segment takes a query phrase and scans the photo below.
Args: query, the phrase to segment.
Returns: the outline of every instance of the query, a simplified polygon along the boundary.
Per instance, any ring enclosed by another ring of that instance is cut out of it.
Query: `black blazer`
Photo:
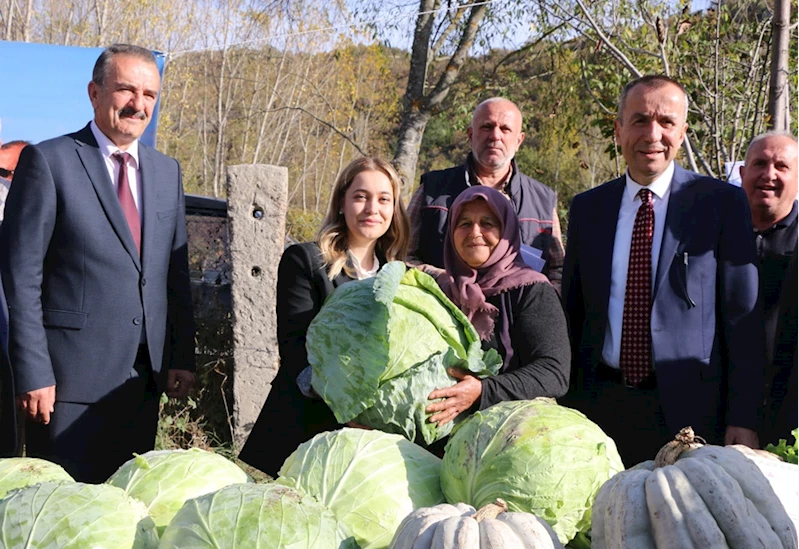
[[[287,457],[301,444],[321,432],[341,428],[332,412],[323,401],[306,398],[297,387],[296,378],[308,364],[305,342],[308,327],[330,294],[339,286],[352,280],[342,272],[333,281],[329,279],[316,242],[291,245],[282,256],[278,271],[276,313],[280,366],[266,401],[239,456],[241,460],[274,477]]]

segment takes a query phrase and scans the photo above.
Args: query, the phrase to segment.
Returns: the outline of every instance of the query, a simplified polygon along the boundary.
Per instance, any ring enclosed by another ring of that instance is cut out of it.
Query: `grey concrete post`
[[[237,450],[241,448],[260,412],[279,364],[276,334],[275,299],[278,264],[284,248],[288,189],[288,170],[284,167],[265,165],[238,165],[227,168],[227,187],[232,273],[234,385],[234,444]]]

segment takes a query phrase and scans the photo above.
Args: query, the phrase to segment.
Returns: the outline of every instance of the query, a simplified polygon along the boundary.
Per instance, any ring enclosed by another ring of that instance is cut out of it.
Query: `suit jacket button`
[[[663,331],[663,328],[658,326],[657,327],[653,327],[652,331],[655,332],[659,332]]]
[[[140,317],[135,317],[133,320],[133,324],[136,325],[140,325],[142,321],[142,318]]]
[[[142,287],[146,285],[146,279],[142,278],[140,283]]]

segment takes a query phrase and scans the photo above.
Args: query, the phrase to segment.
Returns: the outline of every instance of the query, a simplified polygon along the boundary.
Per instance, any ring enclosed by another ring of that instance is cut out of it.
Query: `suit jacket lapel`
[[[675,171],[672,179],[668,206],[660,250],[653,293],[653,302],[656,297],[660,286],[664,283],[671,265],[674,260],[686,227],[691,222],[690,211],[693,204],[693,193],[690,186],[693,181],[692,174],[675,164]]]
[[[88,124],[84,129],[76,134],[76,140],[79,145],[77,152],[102,206],[110,223],[139,270],[142,270],[135,244],[125,217],[111,181],[104,160]]]
[[[147,147],[139,142],[140,180],[140,185],[142,185],[143,220],[142,229],[142,264],[147,265],[149,255],[148,252],[153,249],[155,234],[155,228],[157,223],[156,214],[156,199],[157,189],[156,172],[154,168],[150,151]]]
[[[599,292],[600,303],[605,311],[609,302],[612,271],[612,262],[619,212],[626,184],[625,176],[607,183],[607,193],[605,199],[596,208],[598,218],[594,229],[591,229],[596,239],[594,243],[595,251],[592,255],[600,260],[592,268],[596,269],[593,274],[587,272],[584,276],[590,276],[596,280],[595,287]]]

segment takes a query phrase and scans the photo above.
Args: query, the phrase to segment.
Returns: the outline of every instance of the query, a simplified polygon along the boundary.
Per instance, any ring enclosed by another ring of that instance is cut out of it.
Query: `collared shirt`
[[[11,181],[8,179],[0,177],[0,222],[2,222],[4,218],[4,208],[8,193],[10,189]]]
[[[117,192],[120,164],[112,155],[117,152],[125,152],[131,155],[131,160],[127,163],[128,179],[135,204],[139,213],[140,221],[143,221],[142,209],[140,206],[142,198],[142,191],[140,181],[140,167],[138,151],[138,140],[134,140],[130,145],[126,151],[122,151],[99,129],[93,119],[90,124],[90,128],[97,142],[115,191]]]
[[[674,171],[673,161],[664,172],[649,185],[645,187],[633,181],[628,171],[626,175],[626,183],[619,210],[612,257],[610,296],[608,307],[608,328],[605,335],[602,357],[603,362],[612,367],[618,367],[619,363],[622,323],[632,234],[637,213],[642,201],[637,195],[642,188],[648,188],[653,194],[654,223],[652,249],[652,283],[654,284],[670,194],[670,186]]]
[[[759,261],[759,283],[761,300],[764,308],[767,353],[768,363],[772,363],[774,343],[776,336],[780,305],[780,295],[782,291],[784,278],[797,244],[797,202],[795,201],[789,214],[784,218],[772,226],[762,231],[755,230],[754,233]]]
[[[362,267],[359,260],[353,253],[348,251],[348,256],[352,267],[356,275],[358,280],[362,280],[370,278],[376,275],[380,267],[380,263],[375,253],[373,256],[373,268],[368,270]]]

